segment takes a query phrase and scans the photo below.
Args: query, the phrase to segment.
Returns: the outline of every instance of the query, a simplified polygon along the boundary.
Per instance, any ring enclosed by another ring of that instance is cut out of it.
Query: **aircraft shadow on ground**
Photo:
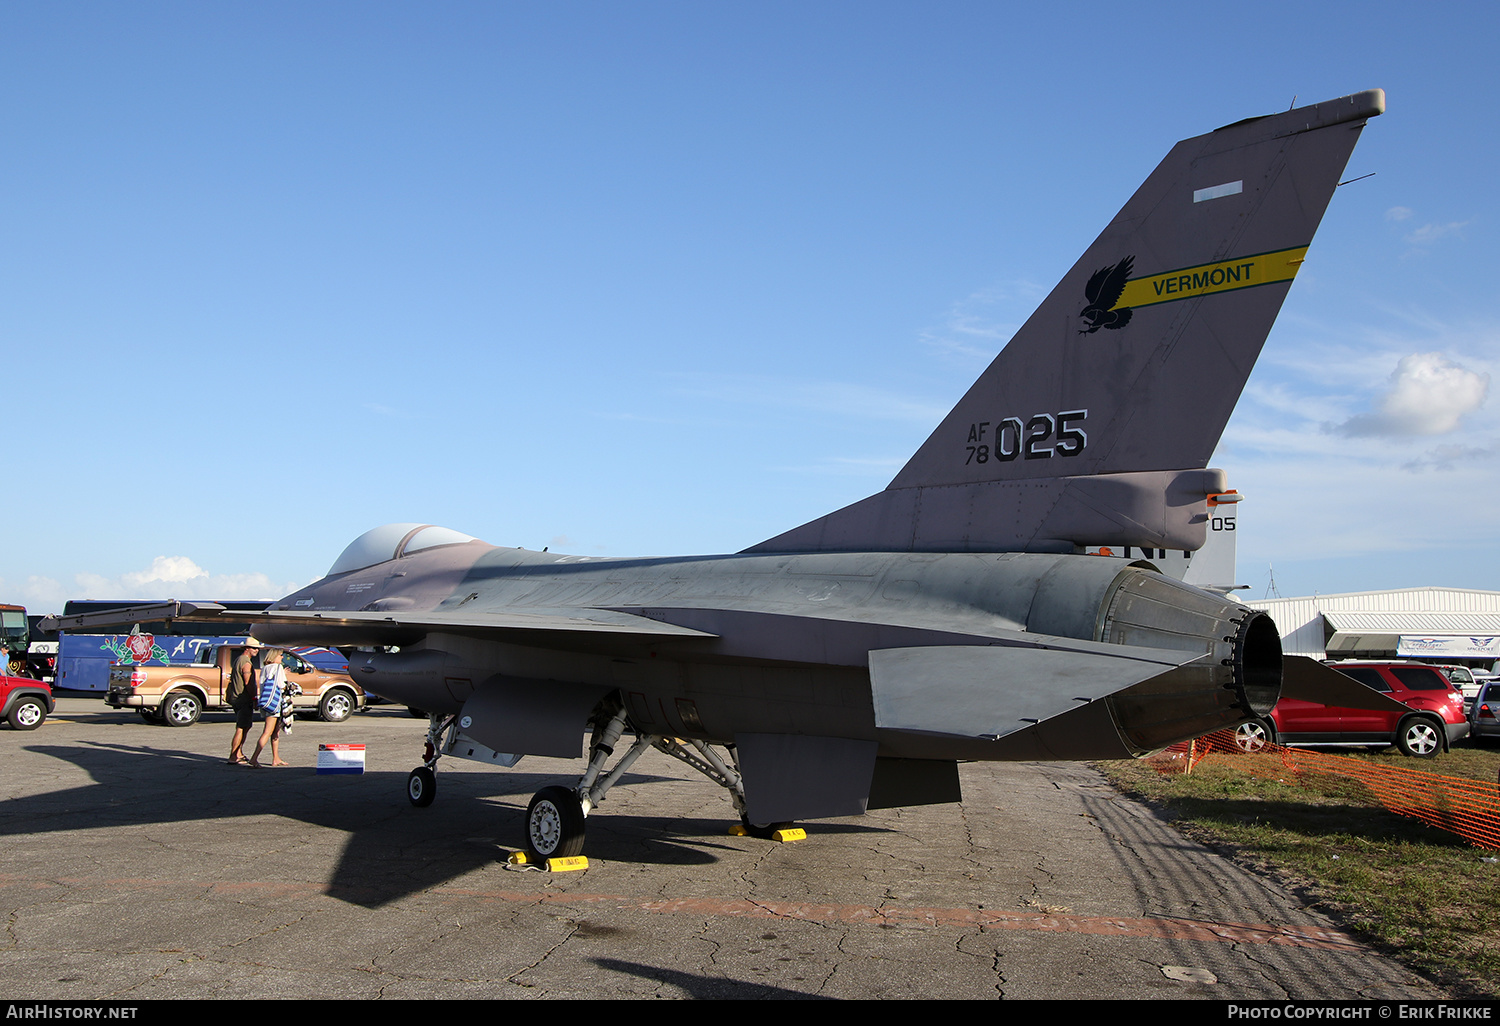
[[[225,765],[221,758],[188,751],[91,742],[73,745],[30,745],[26,750],[68,762],[89,773],[95,783],[15,798],[0,805],[0,836],[276,816],[348,835],[338,862],[324,879],[333,897],[367,907],[381,906],[501,861],[522,842],[526,806],[536,789],[560,782],[556,776],[503,770],[483,773],[439,774],[438,796],[431,808],[412,808],[406,797],[406,774],[384,771],[353,775],[318,775],[306,768],[256,770]],[[595,859],[664,866],[708,864],[743,849],[726,836],[733,811],[726,800],[724,819],[612,814],[607,806],[589,820],[588,854]],[[628,773],[618,786],[664,782],[672,778]]]

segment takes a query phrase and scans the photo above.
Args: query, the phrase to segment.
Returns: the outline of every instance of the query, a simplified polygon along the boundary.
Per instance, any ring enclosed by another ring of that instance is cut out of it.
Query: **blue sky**
[[[1339,189],[1215,458],[1242,492],[1239,579],[1259,598],[1272,564],[1283,595],[1425,585],[1497,586],[1496,267],[1495,44],[1500,16],[1491,4],[1315,6],[1305,4],[1219,5],[793,4],[10,3],[0,6],[0,334],[12,470],[0,593],[42,611],[73,597],[272,597],[320,576],[352,537],[385,521],[437,522],[500,544],[609,555],[734,551],[880,489],[1174,142],[1234,120],[1381,86],[1389,111],[1367,128],[1345,176],[1376,175]]]

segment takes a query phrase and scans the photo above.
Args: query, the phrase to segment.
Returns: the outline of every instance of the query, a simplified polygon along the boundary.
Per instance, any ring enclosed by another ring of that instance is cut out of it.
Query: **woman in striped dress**
[[[287,685],[282,661],[283,653],[281,649],[269,648],[263,653],[260,686],[256,704],[260,715],[264,717],[265,725],[250,762],[251,767],[260,768],[259,757],[268,741],[271,748],[273,767],[290,765],[279,758],[279,740],[281,732],[281,710],[283,694]]]

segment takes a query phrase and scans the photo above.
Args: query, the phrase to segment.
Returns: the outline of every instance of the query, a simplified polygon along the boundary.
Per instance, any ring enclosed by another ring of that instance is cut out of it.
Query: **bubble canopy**
[[[361,535],[346,547],[327,573],[332,576],[371,566],[422,550],[442,545],[459,544],[477,540],[472,536],[443,527],[418,523],[393,523],[374,528]]]

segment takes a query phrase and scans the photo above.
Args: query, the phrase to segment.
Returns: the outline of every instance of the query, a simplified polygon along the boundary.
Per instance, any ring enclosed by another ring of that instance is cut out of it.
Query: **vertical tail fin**
[[[1206,495],[1224,490],[1223,474],[1205,469],[1367,119],[1384,111],[1384,91],[1372,90],[1283,113],[1242,121],[1176,145],[883,492],[764,542],[746,551],[1068,551],[1089,543],[1195,549],[1204,544]]]

